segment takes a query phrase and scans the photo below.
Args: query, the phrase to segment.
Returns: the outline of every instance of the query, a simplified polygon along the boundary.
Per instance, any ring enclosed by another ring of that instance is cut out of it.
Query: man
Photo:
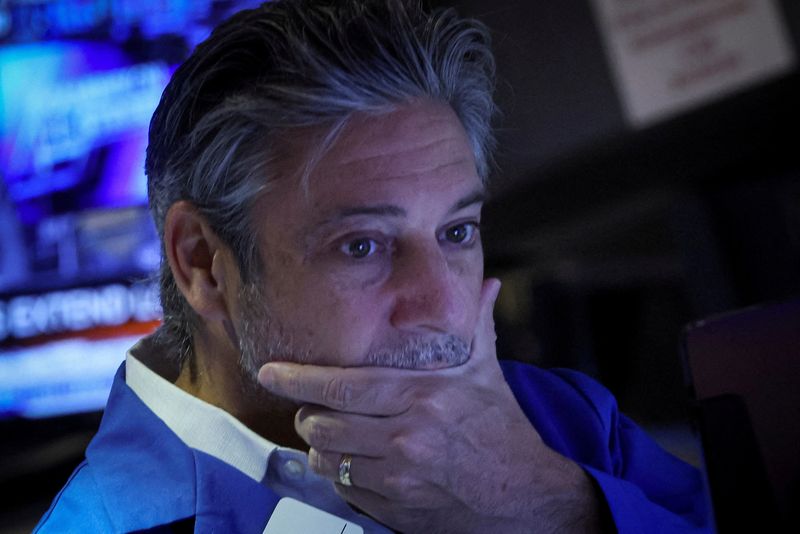
[[[40,531],[129,531],[189,528],[197,532],[274,532],[287,496],[305,503],[289,519],[296,529],[320,509],[372,532],[582,532],[702,531],[707,526],[698,472],[661,451],[617,411],[612,396],[585,376],[496,361],[492,310],[500,282],[484,279],[479,225],[491,150],[493,61],[485,27],[447,11],[425,14],[413,2],[284,0],[241,13],[217,29],[175,73],[153,118],[146,166],[152,210],[165,250],[161,279],[164,327],[132,349],[116,378],[103,423],[80,466],[40,524]]]

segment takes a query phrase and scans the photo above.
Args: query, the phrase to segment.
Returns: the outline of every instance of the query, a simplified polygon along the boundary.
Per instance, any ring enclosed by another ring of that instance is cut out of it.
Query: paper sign
[[[634,127],[641,127],[721,97],[750,85],[790,70],[795,62],[783,19],[774,0],[592,0],[627,118]]]
[[[285,497],[279,501],[262,534],[363,534],[362,527],[331,514],[291,498]]]

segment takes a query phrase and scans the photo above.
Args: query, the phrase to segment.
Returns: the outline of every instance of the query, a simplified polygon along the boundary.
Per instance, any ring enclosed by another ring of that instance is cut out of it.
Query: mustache
[[[420,370],[437,369],[456,366],[464,364],[470,358],[470,343],[454,335],[446,335],[438,339],[428,340],[416,338],[408,339],[387,347],[384,347],[368,352],[365,363],[369,366],[390,367],[404,369]]]

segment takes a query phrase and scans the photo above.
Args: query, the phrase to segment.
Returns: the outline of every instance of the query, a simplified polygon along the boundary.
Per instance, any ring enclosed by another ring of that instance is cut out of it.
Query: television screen
[[[115,372],[126,352],[139,337],[154,330],[158,323],[160,312],[157,295],[158,285],[154,280],[132,283],[112,283],[36,293],[25,293],[0,300],[0,419],[15,417],[38,418],[97,410],[104,406]]]
[[[151,276],[160,261],[160,246],[147,209],[146,184],[143,169],[149,121],[172,72],[211,28],[235,10],[258,5],[260,1],[166,0],[11,0],[0,3],[0,417],[37,417],[99,409],[103,407],[114,371],[135,339],[154,328],[159,316],[154,282],[136,282]]]

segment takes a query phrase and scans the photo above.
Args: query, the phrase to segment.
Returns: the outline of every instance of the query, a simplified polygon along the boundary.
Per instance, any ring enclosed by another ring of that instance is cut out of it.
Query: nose
[[[391,324],[397,329],[414,333],[452,333],[460,331],[461,324],[464,320],[465,310],[461,286],[458,275],[454,272],[442,250],[438,246],[418,247],[405,250],[396,257],[391,280],[392,289],[395,294],[394,305],[391,315]]]

